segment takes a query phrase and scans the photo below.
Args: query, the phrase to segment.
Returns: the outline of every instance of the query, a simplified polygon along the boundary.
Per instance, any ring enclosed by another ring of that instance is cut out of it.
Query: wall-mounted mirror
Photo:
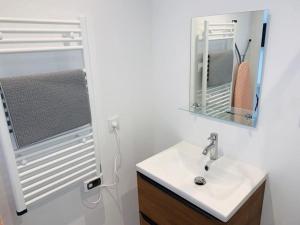
[[[207,116],[239,123],[249,126],[255,126],[257,118],[258,112],[264,53],[266,31],[268,15],[266,10],[243,12],[221,15],[202,17],[197,17],[192,19],[191,43],[191,70],[189,111]]]

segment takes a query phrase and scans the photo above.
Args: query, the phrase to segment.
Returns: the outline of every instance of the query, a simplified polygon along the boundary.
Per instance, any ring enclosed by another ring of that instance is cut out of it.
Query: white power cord
[[[116,186],[119,182],[119,170],[121,166],[121,153],[120,142],[120,138],[119,134],[117,130],[117,127],[113,125],[113,132],[114,132],[117,145],[117,151],[115,155],[114,162],[113,182],[114,183],[108,184],[104,184],[100,185],[100,189],[102,187],[112,187]]]
[[[102,194],[100,189],[98,195],[98,196],[96,201],[85,201],[83,200],[82,202],[84,206],[90,209],[95,209],[97,206],[102,200]],[[94,206],[91,206],[92,205]]]
[[[116,186],[119,182],[119,170],[121,167],[121,154],[120,137],[118,131],[118,124],[115,122],[113,122],[112,125],[113,131],[115,138],[117,146],[117,151],[114,158],[114,164],[113,179],[113,183],[107,184],[103,184],[99,186],[99,191],[98,196],[96,201],[89,202],[91,201],[83,202],[83,203],[87,208],[92,209],[96,208],[98,204],[102,201],[102,197],[101,188],[111,188]],[[92,205],[94,206],[89,206]]]

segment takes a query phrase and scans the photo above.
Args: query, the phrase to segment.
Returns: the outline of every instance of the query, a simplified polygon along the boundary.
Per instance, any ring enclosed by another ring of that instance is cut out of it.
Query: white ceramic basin
[[[202,155],[203,148],[191,144],[186,142],[180,142],[180,143],[142,162],[137,164],[137,171],[145,175],[165,187],[212,215],[226,223],[251,195],[266,179],[266,173],[259,169],[243,162],[232,160],[227,157],[223,156],[211,164],[209,171],[205,171],[204,166],[210,159],[206,156]],[[206,184],[202,186],[194,184],[194,178],[197,176],[203,176],[206,180]]]

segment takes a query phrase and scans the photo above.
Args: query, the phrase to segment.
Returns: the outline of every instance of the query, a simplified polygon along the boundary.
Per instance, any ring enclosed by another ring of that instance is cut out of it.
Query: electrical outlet
[[[119,116],[117,115],[113,116],[108,119],[108,126],[109,132],[111,132],[112,133],[114,129],[114,128],[119,130],[120,128],[119,120]]]

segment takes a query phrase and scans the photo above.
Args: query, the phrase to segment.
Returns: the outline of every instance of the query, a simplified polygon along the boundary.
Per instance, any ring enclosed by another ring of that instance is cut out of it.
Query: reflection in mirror
[[[263,10],[257,11],[237,13],[216,16],[198,17],[192,19],[191,46],[191,67],[190,98],[189,111],[215,118],[237,122],[249,126],[255,126],[257,117],[262,68],[267,17],[267,12]]]

